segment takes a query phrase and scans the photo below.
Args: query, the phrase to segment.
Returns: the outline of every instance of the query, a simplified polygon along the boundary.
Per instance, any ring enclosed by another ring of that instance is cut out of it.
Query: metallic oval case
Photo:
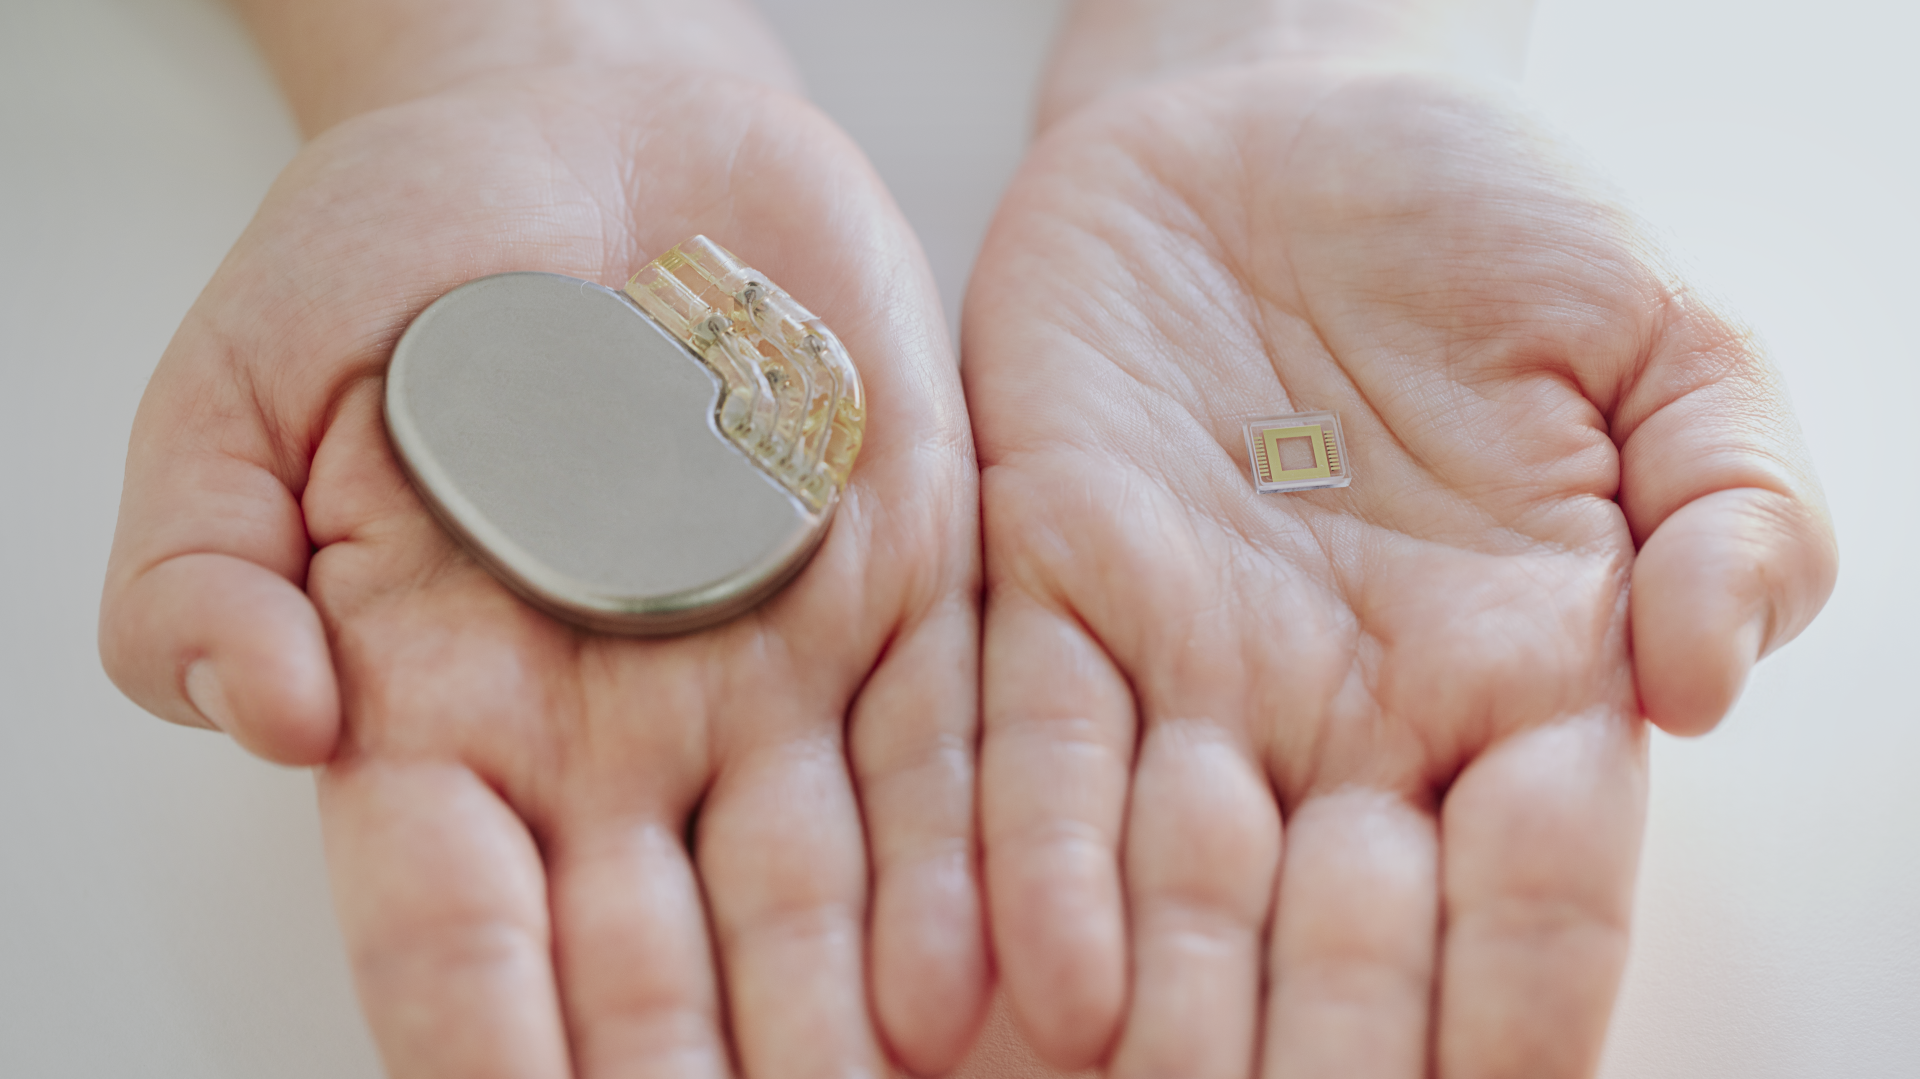
[[[386,381],[387,428],[402,464],[434,512],[500,579],[533,604],[567,621],[610,632],[653,635],[689,631],[733,617],[766,598],[804,565],[824,535],[833,507],[815,515],[729,442],[714,425],[720,381],[702,361],[623,294],[589,282],[546,273],[509,273],[475,280],[445,294],[415,319],[396,346]]]

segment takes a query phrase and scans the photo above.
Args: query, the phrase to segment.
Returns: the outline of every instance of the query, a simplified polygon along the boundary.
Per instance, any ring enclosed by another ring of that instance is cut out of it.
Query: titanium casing
[[[809,472],[786,444],[725,434],[719,426],[728,384],[711,357],[715,332],[735,354],[759,342],[746,304],[739,327],[714,323],[704,342],[676,336],[625,293],[553,273],[510,273],[475,280],[446,293],[413,321],[394,350],[386,385],[385,418],[397,456],[427,505],[497,578],[535,606],[561,619],[596,630],[649,636],[687,632],[730,619],[766,599],[804,566],[825,535],[860,434],[859,382],[837,341],[827,335],[854,393],[853,447],[839,446],[845,468]],[[755,280],[754,286],[806,314],[772,286]]]

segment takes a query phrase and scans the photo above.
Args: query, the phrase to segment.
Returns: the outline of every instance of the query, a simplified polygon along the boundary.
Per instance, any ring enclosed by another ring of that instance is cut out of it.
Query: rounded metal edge
[[[597,289],[620,301],[682,348],[690,362],[706,370],[705,364],[624,293],[567,275],[521,270],[477,278],[448,291],[416,315],[392,350],[383,388],[383,425],[398,464],[429,511],[495,578],[530,605],[559,620],[593,631],[632,636],[669,636],[693,632],[733,619],[768,599],[808,565],[829,531],[839,499],[837,495],[817,514],[801,503],[718,431],[710,407],[705,415],[709,432],[792,503],[798,515],[814,523],[760,561],[712,584],[664,596],[624,597],[597,592],[591,585],[546,567],[490,522],[469,500],[462,498],[411,421],[401,380],[393,377],[406,363],[406,344],[415,324],[455,292],[499,278],[532,276],[553,278]]]

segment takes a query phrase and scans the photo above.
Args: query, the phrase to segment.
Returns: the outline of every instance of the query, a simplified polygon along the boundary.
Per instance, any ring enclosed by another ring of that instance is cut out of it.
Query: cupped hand
[[[671,69],[594,75],[528,72],[471,81],[339,124],[300,153],[187,318],[155,375],[137,420],[102,622],[108,669],[136,701],[176,722],[217,726],[263,757],[319,764],[323,824],[338,907],[365,1009],[394,1076],[882,1075],[890,1055],[920,1071],[946,1066],[965,1048],[985,996],[986,964],[971,840],[978,572],[975,469],[957,376],[929,275],[908,229],[857,149],[800,100],[748,82]],[[866,444],[826,541],[804,573],[762,608],[712,631],[666,640],[619,639],[576,631],[524,606],[448,538],[399,472],[381,426],[382,373],[397,335],[428,302],[466,280],[502,271],[549,270],[619,286],[648,259],[696,232],[726,244],[827,320],[861,368],[869,400]]]
[[[1560,1077],[1592,1071],[1621,969],[1646,790],[1644,715],[1675,731],[1705,730],[1728,708],[1756,657],[1793,636],[1822,604],[1835,574],[1831,530],[1778,380],[1745,337],[1666,271],[1640,229],[1500,89],[1386,70],[1269,62],[1104,95],[1056,122],[1038,140],[995,220],[966,302],[964,369],[981,460],[987,583],[981,818],[996,951],[1016,1019],[1046,1059],[1065,1068],[1105,1060],[1115,1076]],[[1354,482],[1347,489],[1255,494],[1243,431],[1246,420],[1317,408],[1339,412]]]

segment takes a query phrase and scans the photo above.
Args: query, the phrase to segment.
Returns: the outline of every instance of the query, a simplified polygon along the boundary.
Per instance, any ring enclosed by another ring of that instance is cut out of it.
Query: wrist
[[[1523,66],[1533,0],[1075,0],[1068,12],[1043,85],[1039,113],[1041,126],[1104,94],[1160,79],[1225,67],[1270,64],[1358,65],[1486,78],[1518,79]]]
[[[717,71],[797,92],[799,78],[777,42],[745,0],[712,0],[694,5],[651,0],[235,0],[240,12],[275,72],[304,134],[310,137],[350,117],[509,71],[537,69],[618,70],[649,66]]]

